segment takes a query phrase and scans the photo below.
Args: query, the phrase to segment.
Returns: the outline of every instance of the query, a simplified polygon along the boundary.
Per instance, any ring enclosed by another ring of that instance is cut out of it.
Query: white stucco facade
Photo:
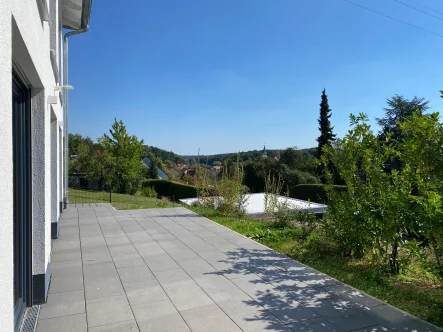
[[[31,158],[31,177],[28,185],[32,188],[31,211],[31,220],[32,228],[30,246],[32,253],[32,303],[25,303],[28,307],[45,301],[50,283],[51,236],[56,236],[54,229],[60,218],[62,197],[63,143],[63,118],[62,95],[54,88],[61,83],[62,47],[61,0],[0,0],[0,193],[0,331],[12,331],[16,330],[14,300],[14,226],[14,184],[13,137],[14,139],[12,91],[13,70],[19,73],[19,77],[30,91],[30,125],[31,147],[29,154]]]
[[[11,22],[12,0],[2,0],[0,14],[0,57],[0,126],[1,130],[0,149],[0,177],[1,181],[0,190],[0,291],[2,299],[0,302],[0,331],[13,331],[13,320],[14,314],[12,284],[13,286],[13,236],[13,226],[12,222],[13,216],[13,203],[12,198],[13,176],[12,143],[12,101],[11,94],[12,86],[11,73],[12,61],[11,57],[12,53],[12,29]]]

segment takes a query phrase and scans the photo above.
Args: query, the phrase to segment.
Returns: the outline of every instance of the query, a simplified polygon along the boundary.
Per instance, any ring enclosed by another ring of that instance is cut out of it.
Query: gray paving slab
[[[163,253],[165,254],[151,255],[142,255],[143,258],[150,270],[155,271],[165,270],[178,268],[179,266],[175,260],[170,257],[167,253]]]
[[[114,257],[118,255],[129,254],[137,254],[138,252],[136,248],[133,244],[122,244],[120,245],[114,245],[108,246],[111,254]]]
[[[51,279],[51,283],[49,293],[57,293],[66,292],[84,289],[83,275],[77,274],[71,275],[53,275]]]
[[[127,237],[129,238],[132,243],[140,242],[144,242],[152,239],[152,238],[147,232],[143,231],[144,232],[131,233],[133,232],[126,233]]]
[[[47,302],[41,308],[39,314],[39,318],[42,319],[52,318],[71,315],[85,313],[85,303],[84,290],[75,291],[51,294]]]
[[[193,277],[193,279],[206,293],[210,293],[229,292],[229,291],[234,292],[239,292],[238,286],[222,275],[212,274],[204,274],[202,275],[198,275]]]
[[[212,305],[187,310],[180,312],[186,322],[193,332],[205,332],[209,331],[216,332],[241,332],[242,330],[235,324],[231,318],[227,315],[216,305],[212,303]]]
[[[129,238],[125,235],[123,236],[107,238],[106,237],[106,242],[108,246],[121,245],[127,244],[131,244],[131,242]]]
[[[343,331],[329,321],[323,318],[317,318],[313,319],[296,323],[290,324],[287,326],[290,328],[294,331],[318,332],[339,332]],[[371,329],[372,330],[368,330],[368,332],[373,330]],[[388,330],[384,330],[382,331],[386,331]],[[376,329],[374,332],[377,331]]]
[[[150,269],[146,266],[132,266],[128,267],[125,267],[117,269],[118,273],[123,284],[129,283],[149,281],[153,281],[156,279],[155,278]]]
[[[82,275],[83,273],[82,261],[79,258],[78,260],[64,261],[56,261],[51,262],[51,266],[52,276],[74,275],[79,274],[77,275]]]
[[[84,280],[93,279],[108,277],[116,277],[118,276],[116,266],[115,268],[114,262],[109,262],[100,263],[85,265],[83,268],[83,270]]]
[[[96,250],[96,251],[85,253],[82,254],[82,258],[83,264],[84,266],[90,264],[96,264],[100,263],[113,262],[112,257],[107,247],[104,247],[104,248]]]
[[[134,320],[129,320],[131,321],[127,321],[116,323],[103,325],[95,327],[88,328],[88,332],[138,332],[140,331],[138,327],[137,322]]]
[[[233,321],[240,327],[242,331],[247,332],[263,332],[270,331],[287,332],[291,332],[290,328],[284,324],[271,314],[267,312],[262,312],[257,314],[235,315],[232,316]]]
[[[124,288],[128,299],[131,305],[137,305],[150,303],[168,300],[168,297],[165,291],[157,281],[145,281],[141,282],[129,283],[124,284]]]
[[[199,258],[194,260],[190,260],[180,261],[179,264],[188,274],[193,275],[198,275],[208,273],[215,273],[216,271],[210,264],[203,259]]]
[[[77,249],[71,249],[73,250],[54,251],[54,252],[51,257],[51,261],[53,262],[66,261],[73,260],[77,260],[81,259],[81,251]]]
[[[319,315],[309,308],[306,307],[300,303],[285,294],[277,292],[276,293],[261,297],[257,299],[258,303],[264,307],[268,311],[284,323],[288,324],[306,321],[309,320],[320,317]]]
[[[77,239],[61,241],[57,241],[54,246],[53,250],[56,252],[64,250],[76,249],[79,250],[80,248],[80,241],[77,237]]]
[[[126,295],[120,295],[116,296],[91,300],[86,300],[86,308],[88,324],[88,327],[91,327],[109,324],[123,322],[134,319],[133,314],[128,302]]]
[[[189,332],[191,331],[188,326],[183,319],[181,315],[177,313],[169,314],[157,318],[153,318],[148,320],[139,321],[138,324],[141,332]]]
[[[85,313],[81,314],[73,315],[59,317],[55,318],[45,319],[39,319],[37,325],[36,332],[57,332],[61,331],[66,332],[87,332],[87,328],[86,315]]]
[[[195,260],[200,258],[195,252],[190,249],[186,248],[187,249],[175,250],[167,251],[168,255],[169,255],[177,262],[189,260]]]
[[[178,314],[178,312],[170,300],[161,301],[147,304],[137,305],[133,305],[132,307],[135,317],[138,322],[154,320],[155,319],[167,316],[172,315]]]
[[[197,285],[188,285],[185,287],[172,287],[165,289],[168,296],[175,306],[179,311],[202,307],[203,307],[214,303],[209,296]]]
[[[123,255],[119,255],[113,256],[113,260],[116,267],[116,268],[120,268],[136,266],[145,266],[146,264],[142,258],[139,254],[127,254]]]
[[[138,253],[142,256],[150,256],[163,255],[167,256],[167,254],[165,250],[157,243],[153,242],[144,242],[142,243],[135,243],[134,245],[136,248]]]
[[[396,308],[392,306],[386,304],[382,304],[371,308],[367,308],[364,310],[364,314],[382,325],[390,328],[397,331],[439,331],[441,330],[436,327],[419,320],[411,315]]]
[[[123,332],[127,331],[172,332],[211,331],[338,331],[440,331],[437,327],[420,320],[357,290],[221,226],[184,208],[152,209],[117,211],[108,204],[77,204],[70,206],[62,215],[61,238],[55,242],[52,255],[52,274],[48,302],[41,307],[37,331],[51,332],[56,331]]]
[[[112,296],[117,295],[125,294],[121,281],[119,277],[109,277],[107,278],[98,278],[89,280],[85,280],[85,292],[87,300],[92,299],[104,298]]]
[[[162,270],[157,271],[153,271],[153,273],[163,288],[186,287],[189,285],[195,285],[194,281],[181,267],[176,269]]]

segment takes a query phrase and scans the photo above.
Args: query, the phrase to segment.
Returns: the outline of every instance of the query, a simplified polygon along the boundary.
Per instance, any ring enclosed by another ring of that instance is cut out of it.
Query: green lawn
[[[111,198],[109,192],[105,192],[86,190],[84,190],[69,188],[69,203],[73,204],[86,203],[111,203],[117,209],[123,210],[130,209],[162,208],[175,206],[177,205],[166,200],[141,196],[112,193]]]
[[[213,210],[191,207],[195,212],[205,216],[212,220],[233,230],[249,237],[273,249],[310,266],[322,272],[371,295],[438,326],[443,327],[443,287],[422,271],[411,270],[404,274],[395,277],[382,269],[371,266],[366,260],[355,260],[345,259],[328,251],[327,244],[317,243],[308,237],[307,233],[296,227],[283,225],[275,222],[250,220],[245,218],[239,219],[231,217],[225,217],[218,212]]]

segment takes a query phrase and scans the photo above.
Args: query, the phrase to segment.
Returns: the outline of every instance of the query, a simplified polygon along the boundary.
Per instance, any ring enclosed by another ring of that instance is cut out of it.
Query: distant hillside
[[[230,159],[236,162],[237,158],[237,153],[224,153],[226,154],[204,155],[200,155],[200,163],[211,165],[216,161],[222,162],[227,159]],[[239,157],[240,161],[247,161],[248,159],[252,159],[262,156],[262,150],[254,150],[252,151],[240,152]],[[191,163],[197,162],[199,156],[183,156]],[[279,156],[279,150],[269,150],[267,155],[272,157]]]
[[[153,155],[164,162],[168,160],[174,163],[181,163],[183,164],[187,162],[183,157],[174,153],[152,146],[144,145],[146,152],[152,153]]]
[[[314,148],[310,148],[300,149],[300,151],[305,151],[309,153],[310,154],[315,157],[317,153],[317,149],[315,146]]]
[[[164,162],[168,160],[174,163],[189,164],[198,162],[198,155],[193,155],[181,156],[171,152],[155,147],[146,145],[145,147],[146,151],[152,153],[156,157]],[[237,153],[229,153],[209,155],[200,155],[200,163],[205,164],[212,165],[216,161],[222,162],[228,158],[234,161],[238,160],[237,159]],[[245,161],[256,158],[261,156],[263,151],[261,150],[252,150],[250,151],[244,151],[239,153],[240,161]],[[282,150],[267,150],[268,157],[279,157]],[[309,148],[307,149],[301,149],[301,151],[305,151],[313,155],[316,153],[316,148]]]
[[[216,161],[222,162],[228,158],[234,161],[238,160],[237,159],[237,153],[224,153],[226,154],[204,155],[200,155],[200,162],[204,164],[212,165]],[[262,156],[262,150],[253,150],[251,151],[239,152],[239,157],[240,161],[245,161],[256,158]],[[268,157],[275,157],[275,156],[279,157],[281,152],[285,150],[267,150]],[[194,156],[182,156],[190,163],[197,162],[199,156],[192,155]],[[308,148],[306,149],[300,149],[301,151],[305,151],[311,154],[311,155],[315,155],[316,151],[316,148]]]

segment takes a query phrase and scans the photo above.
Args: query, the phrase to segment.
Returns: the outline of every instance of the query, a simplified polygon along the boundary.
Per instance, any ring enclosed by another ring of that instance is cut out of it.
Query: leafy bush
[[[271,177],[271,173],[269,173],[265,180],[265,189],[264,206],[264,210],[267,215],[273,216],[276,212],[277,206],[279,202],[279,196],[282,190],[282,182],[279,176],[277,180],[275,177]]]
[[[170,200],[168,198],[164,197],[163,196],[159,202],[158,201],[158,206],[161,207],[168,207],[170,203]]]
[[[289,191],[289,197],[314,202],[319,203],[323,203],[327,204],[328,200],[327,191],[326,193],[325,185],[321,184],[302,184],[296,186]],[[342,192],[347,191],[346,186],[340,185],[334,185],[333,190],[338,192]]]
[[[151,198],[157,197],[157,193],[153,187],[148,186],[143,189],[143,195],[147,197],[153,197]]]
[[[150,179],[151,180],[146,180],[144,184],[144,188],[151,187],[157,192],[158,196],[162,196],[173,197],[177,200],[180,199],[197,197],[197,187],[192,186],[176,182],[166,180],[162,180]]]
[[[287,203],[285,202],[286,203],[281,203],[277,204],[277,207],[276,218],[278,222],[284,225],[291,225],[296,221],[297,221],[299,215],[299,211],[297,209],[293,209],[289,207]]]
[[[247,189],[243,184],[243,170],[241,167],[239,161],[236,164],[232,166],[230,170],[226,167],[222,175],[214,184],[214,193],[219,200],[214,204],[218,209],[226,214],[235,215],[233,214],[244,215]]]
[[[307,263],[328,257],[332,258],[341,256],[340,249],[332,239],[326,233],[321,230],[315,230],[305,235],[305,239],[297,243],[292,249],[292,255],[296,258],[301,260],[306,263]]]
[[[341,246],[345,254],[360,257],[364,255],[372,262],[390,268],[392,273],[400,273],[414,257],[423,261],[423,265],[437,275],[443,276],[442,260],[443,256],[443,198],[440,194],[443,190],[443,127],[439,120],[438,113],[422,115],[418,112],[398,123],[399,132],[395,140],[392,134],[386,133],[383,139],[373,134],[366,115],[351,116],[351,129],[335,148],[325,147],[321,162],[323,166],[333,165],[347,185],[347,190],[342,192],[334,191],[332,174],[326,170],[328,184],[325,188],[330,200],[323,229]],[[417,242],[417,238],[426,240],[422,245],[430,247],[425,256]],[[409,235],[409,241],[405,241],[405,235]],[[394,163],[399,166],[391,167]]]

